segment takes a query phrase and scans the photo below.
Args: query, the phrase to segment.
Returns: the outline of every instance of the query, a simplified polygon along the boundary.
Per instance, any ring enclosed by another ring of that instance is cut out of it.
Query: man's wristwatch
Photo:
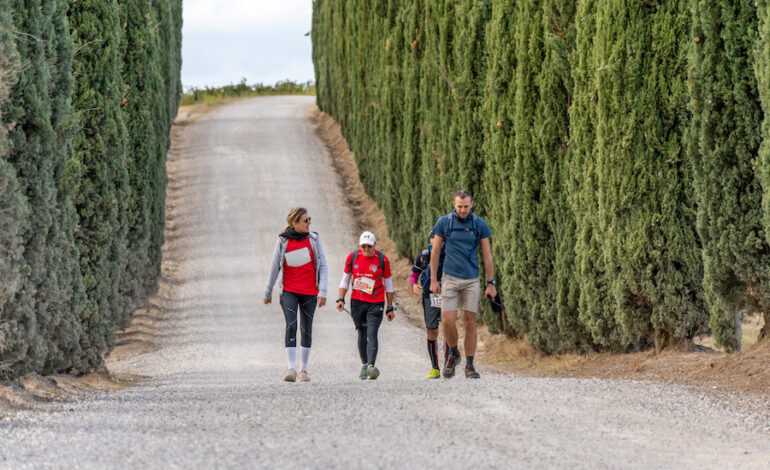
[[[344,305],[345,300],[344,297],[341,297],[336,300],[336,303],[342,302]]]
[[[488,284],[490,284],[494,286],[496,286],[496,281],[494,280],[488,280]]]
[[[394,307],[392,306],[387,306],[386,309],[386,313],[389,313],[394,311]]]

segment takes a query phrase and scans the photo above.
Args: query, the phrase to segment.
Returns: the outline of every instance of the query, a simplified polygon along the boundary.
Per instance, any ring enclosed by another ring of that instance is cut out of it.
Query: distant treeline
[[[0,379],[8,379],[33,371],[45,374],[57,372],[84,373],[102,364],[102,353],[113,344],[115,331],[128,325],[136,305],[157,289],[163,240],[166,175],[165,164],[170,128],[182,93],[180,84],[182,0],[14,0],[0,0]]]
[[[252,85],[247,85],[245,77],[237,84],[232,84],[219,87],[208,87],[200,88],[192,87],[185,91],[181,101],[181,105],[188,105],[210,101],[218,100],[223,98],[238,97],[260,96],[265,95],[281,95],[298,94],[311,95],[315,94],[315,87],[313,82],[297,83],[289,80],[279,81],[273,85],[264,85],[260,83]]]
[[[438,217],[450,211],[453,192],[461,187],[473,191],[478,211],[492,227],[496,271],[507,312],[500,322],[487,311],[484,318],[491,328],[526,337],[533,347],[548,352],[603,350],[629,351],[681,342],[710,332],[728,352],[737,348],[736,322],[741,312],[765,315],[765,335],[770,329],[770,134],[770,23],[768,1],[592,0],[315,0],[312,33],[318,105],[338,121],[356,157],[364,185],[382,209],[401,254],[413,254],[426,245],[428,232]]]

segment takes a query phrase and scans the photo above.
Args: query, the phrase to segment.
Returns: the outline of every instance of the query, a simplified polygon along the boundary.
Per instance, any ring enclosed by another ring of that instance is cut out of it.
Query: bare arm
[[[435,294],[440,294],[440,286],[437,280],[438,274],[438,268],[440,257],[441,248],[443,243],[443,237],[435,235],[432,242],[432,249],[430,261],[430,268],[431,278],[430,291]]]
[[[482,255],[487,280],[494,280],[495,271],[494,270],[493,258],[491,250],[491,238],[485,238],[480,240]],[[485,296],[495,298],[497,294],[496,287],[491,284],[487,284],[485,291]]]

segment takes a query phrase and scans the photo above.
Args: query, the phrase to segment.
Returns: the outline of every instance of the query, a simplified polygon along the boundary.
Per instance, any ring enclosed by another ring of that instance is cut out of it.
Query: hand
[[[417,283],[416,283],[412,285],[412,290],[415,295],[420,295],[422,292],[422,287]]]
[[[395,315],[395,311],[391,309],[392,310],[386,310],[386,316],[388,320],[388,321],[392,321],[394,319]],[[391,307],[390,307],[388,308],[393,308]]]
[[[265,299],[267,298],[263,299],[264,304],[269,304],[271,303],[271,299]]]
[[[326,304],[326,298],[324,297],[318,297],[318,300],[317,305],[320,309],[320,307],[324,307]]]
[[[490,298],[495,299],[497,295],[497,291],[495,286],[491,284],[488,284],[485,290],[485,296]]]
[[[431,293],[438,295],[441,293],[441,289],[439,284],[435,279],[431,279],[430,290]]]
[[[344,301],[342,300],[338,300],[336,303],[336,307],[338,311],[342,312],[344,308]]]

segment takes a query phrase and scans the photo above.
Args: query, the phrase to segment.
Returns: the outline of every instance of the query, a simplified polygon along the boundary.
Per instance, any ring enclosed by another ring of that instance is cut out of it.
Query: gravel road
[[[209,114],[179,130],[179,151],[170,162],[168,275],[175,284],[163,301],[166,312],[157,340],[162,349],[108,365],[112,371],[150,376],[137,386],[118,392],[95,392],[67,402],[46,404],[35,411],[13,412],[0,419],[0,468],[419,468],[444,466],[456,468],[770,468],[770,413],[766,402],[703,392],[680,386],[646,382],[524,378],[496,373],[481,365],[482,380],[428,380],[424,334],[401,318],[380,328],[380,380],[360,382],[353,321],[330,305],[316,312],[309,383],[285,383],[281,379],[286,367],[283,348],[283,317],[277,304],[262,305],[262,292],[275,237],[290,206],[308,207],[313,229],[320,232],[330,265],[330,298],[334,298],[345,255],[356,246],[357,234],[327,152],[308,119],[313,97],[266,97],[237,102]]]

